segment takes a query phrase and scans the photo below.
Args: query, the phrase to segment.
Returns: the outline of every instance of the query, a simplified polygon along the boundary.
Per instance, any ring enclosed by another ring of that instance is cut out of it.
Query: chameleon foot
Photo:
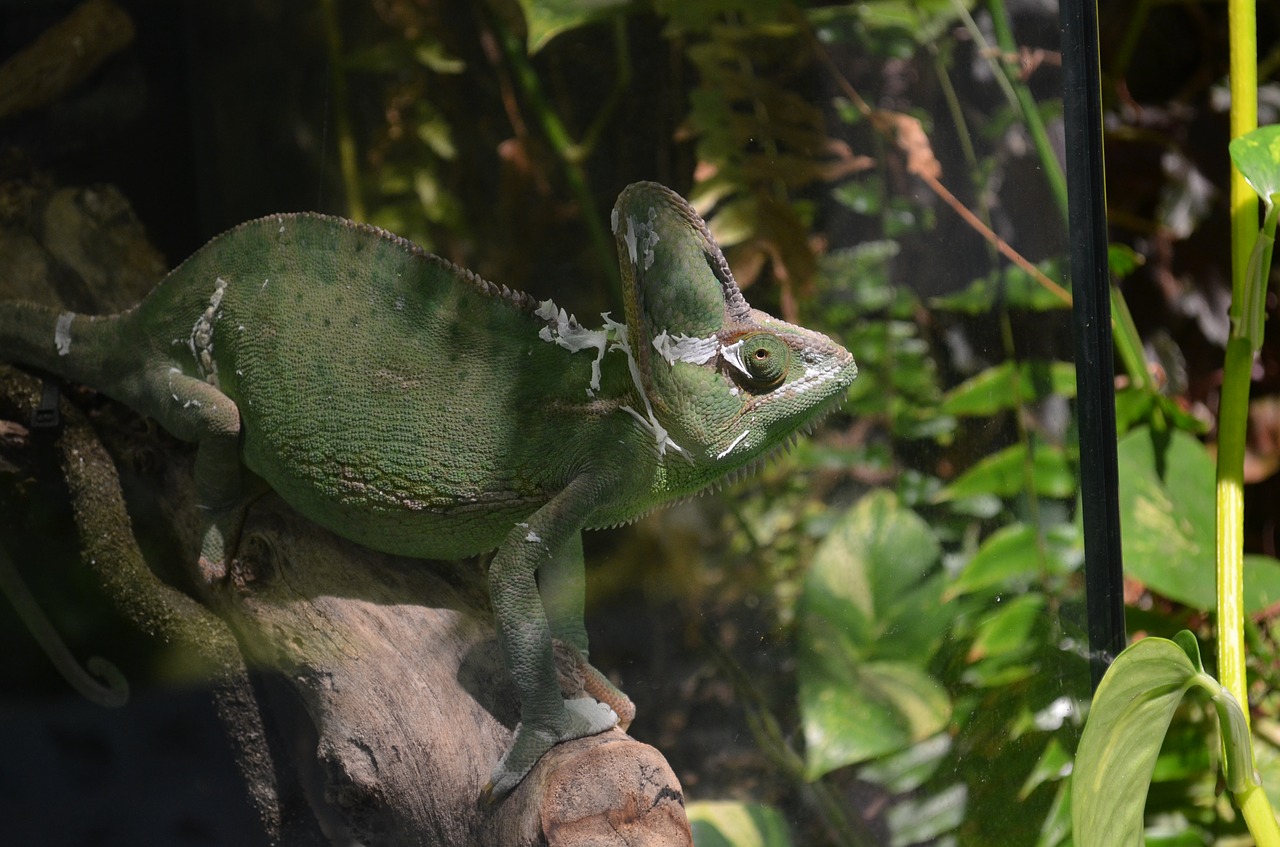
[[[626,694],[619,689],[600,671],[590,664],[584,652],[568,642],[557,639],[553,643],[553,653],[562,694],[566,699],[585,695],[609,706],[617,714],[619,726],[626,732],[637,713],[634,704]]]
[[[535,727],[526,727],[523,723],[517,726],[511,748],[494,769],[489,783],[483,791],[491,803],[505,796],[519,784],[542,756],[558,743],[597,734],[609,730],[617,724],[618,716],[609,706],[588,698],[564,700],[564,729],[559,732]]]

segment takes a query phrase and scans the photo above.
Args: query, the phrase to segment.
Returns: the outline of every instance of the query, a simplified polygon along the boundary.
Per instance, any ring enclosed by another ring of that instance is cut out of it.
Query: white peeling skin
[[[648,223],[644,228],[646,232],[646,236],[644,244],[644,269],[649,270],[653,263],[655,257],[654,248],[660,240],[658,234],[654,225],[657,218],[657,211],[655,207],[650,207],[648,215]]]
[[[716,459],[719,460],[724,458],[728,455],[749,435],[750,431],[751,430],[747,429],[741,432],[724,450],[717,454]]]
[[[544,300],[533,313],[548,323],[539,332],[539,337],[546,342],[554,343],[571,352],[592,349],[598,353],[592,364],[592,378],[587,393],[592,396],[600,389],[601,363],[606,352],[615,350],[623,352],[627,359],[629,372],[637,391],[643,402],[645,413],[641,413],[629,406],[621,406],[622,410],[632,415],[646,431],[654,437],[660,456],[665,456],[668,449],[688,457],[687,451],[675,442],[657,419],[645,390],[638,366],[629,342],[627,326],[610,318],[609,313],[602,313],[604,327],[599,330],[589,330],[581,326],[574,317],[556,306],[552,300]],[[705,355],[704,361],[715,355],[716,339],[690,339],[683,337],[672,340],[663,333],[674,349],[680,349],[680,355]],[[628,226],[632,226],[632,219],[628,218]],[[709,354],[705,349],[710,344]]]
[[[71,336],[70,332],[72,323],[74,318],[74,314],[70,312],[64,312],[58,316],[55,325],[55,331],[54,340],[57,351],[60,356],[64,356],[69,355],[71,344]]]
[[[720,351],[725,361],[749,377],[751,374],[742,361],[742,351],[741,353],[742,339],[730,345],[723,346]]]
[[[624,236],[624,240],[627,246],[630,260],[633,266],[637,266],[637,240],[635,218],[628,216],[627,221],[627,231]]]
[[[678,361],[682,361],[694,364],[705,364],[715,357],[720,350],[719,338],[714,335],[704,338],[698,338],[680,334],[673,336],[668,335],[668,331],[664,330],[652,340],[653,346],[664,359],[673,364]]]
[[[688,452],[672,439],[667,431],[657,419],[645,390],[638,366],[629,343],[626,325],[611,321],[605,313],[606,330],[613,330],[617,337],[611,349],[623,350],[627,358],[629,373],[644,405],[646,414],[642,415],[630,406],[622,406],[622,410],[631,414],[655,439],[659,456],[665,456],[668,448],[689,458]]]
[[[609,341],[608,330],[589,330],[579,324],[576,318],[562,309],[558,309],[551,299],[541,302],[534,314],[548,322],[539,332],[539,336],[542,340],[557,344],[572,353],[587,349],[593,349],[598,353],[592,364],[592,374],[588,389],[589,394],[600,389],[601,371],[601,362],[606,352]]]

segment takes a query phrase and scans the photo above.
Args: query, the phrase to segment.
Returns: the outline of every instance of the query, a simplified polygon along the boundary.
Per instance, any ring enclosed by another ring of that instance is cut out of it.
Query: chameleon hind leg
[[[206,381],[171,370],[164,375],[167,387],[164,404],[154,415],[165,428],[181,439],[196,442],[195,481],[202,524],[198,565],[199,577],[207,587],[226,577],[228,560],[234,551],[244,517],[245,507],[243,495],[240,446],[241,421],[238,407],[232,399]]]
[[[581,533],[575,533],[559,552],[538,568],[538,585],[554,642],[554,655],[563,693],[572,697],[579,691],[612,708],[618,716],[618,725],[625,731],[634,719],[635,707],[631,699],[588,661],[588,640],[584,622],[585,590],[585,569]]]

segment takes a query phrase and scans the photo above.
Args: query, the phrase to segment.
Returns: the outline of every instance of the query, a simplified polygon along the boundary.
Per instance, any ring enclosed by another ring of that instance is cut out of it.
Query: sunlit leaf
[[[948,392],[941,407],[944,412],[957,416],[989,416],[1003,410],[1034,402],[1051,393],[1074,398],[1076,386],[1074,365],[1066,362],[1048,362],[1041,360],[1018,362],[1009,360],[983,371]]]
[[[1059,498],[1072,497],[1076,490],[1076,476],[1063,448],[1039,443],[1032,449],[1029,462],[1027,444],[1018,443],[991,455],[979,462],[941,491],[935,499],[939,502],[982,494],[993,494],[1004,497],[1011,497],[1031,487],[1040,496]]]
[[[1274,202],[1271,198],[1280,193],[1280,124],[1261,127],[1231,141],[1229,145],[1229,152],[1234,164],[1248,183],[1268,205]]]
[[[816,779],[835,769],[902,749],[937,732],[945,725],[950,713],[950,702],[944,689],[924,671],[903,663],[864,663],[851,661],[839,667],[831,660],[822,665],[827,674],[807,673],[801,680],[799,699],[805,736],[807,777]]]
[[[1045,598],[1041,595],[1032,593],[1016,597],[995,607],[978,626],[969,653],[971,659],[1001,658],[1011,653],[1021,654],[1034,645],[1032,635],[1037,623],[1043,619]]]
[[[1010,582],[1016,579],[1024,581],[1038,580],[1046,573],[1064,573],[1074,568],[1081,559],[1081,541],[1075,527],[1059,525],[1040,533],[1034,526],[1023,523],[1013,523],[999,529],[986,539],[978,551],[966,564],[947,589],[946,596],[950,597],[995,588],[1014,589],[1020,587]]]
[[[791,847],[792,841],[784,819],[780,812],[772,807],[759,804],[725,801],[698,801],[688,803],[686,809],[692,831],[695,847]]]

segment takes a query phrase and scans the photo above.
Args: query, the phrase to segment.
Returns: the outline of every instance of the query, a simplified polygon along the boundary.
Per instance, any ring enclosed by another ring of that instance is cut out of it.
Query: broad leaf
[[[691,826],[695,847],[791,847],[792,841],[783,817],[776,809],[766,805],[725,801],[700,801],[687,804],[687,813]]]
[[[1241,708],[1217,682],[1201,671],[1195,637],[1180,632],[1177,642],[1159,638],[1147,638],[1125,649],[1108,670],[1097,690],[1077,752],[1073,773],[1073,832],[1075,847],[1142,847],[1144,807],[1155,764],[1171,719],[1185,693],[1194,686],[1208,690],[1218,713],[1227,753],[1224,763],[1229,787],[1234,791],[1255,783],[1249,737]]]
[[[944,689],[924,671],[908,664],[849,661],[837,662],[842,657],[826,655],[820,665],[809,664],[801,682],[799,696],[806,747],[806,776],[813,781],[841,767],[901,750],[934,734],[944,727],[950,715],[950,703]]]
[[[871,493],[844,515],[820,545],[804,584],[798,612],[798,669],[800,710],[806,741],[807,774],[815,779],[836,768],[900,750],[939,731],[949,719],[950,703],[944,690],[924,670],[951,618],[941,603],[938,569],[940,546],[926,523],[886,491]]]
[[[1196,609],[1209,610],[1215,606],[1215,466],[1206,449],[1195,438],[1174,429],[1159,437],[1146,427],[1137,428],[1120,440],[1118,447],[1119,495],[1122,524],[1121,543],[1125,573],[1161,594]],[[1280,600],[1280,562],[1270,557],[1251,555],[1245,557],[1245,593],[1242,601],[1246,612],[1256,611]]]

